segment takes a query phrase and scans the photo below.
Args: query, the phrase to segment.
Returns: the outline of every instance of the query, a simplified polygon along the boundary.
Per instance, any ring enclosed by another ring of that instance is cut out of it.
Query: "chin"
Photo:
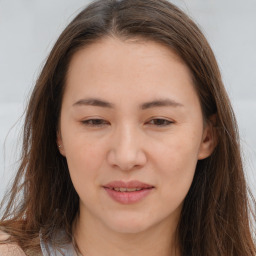
[[[152,220],[152,218],[148,220],[144,217],[145,218],[141,218],[141,216],[125,216],[127,217],[126,219],[124,215],[123,218],[119,216],[119,217],[110,220],[106,222],[108,227],[114,231],[119,233],[128,234],[133,234],[142,232],[146,230],[152,226],[153,225]]]
[[[147,230],[148,227],[144,225],[139,224],[139,225],[128,223],[123,223],[117,226],[117,225],[111,227],[113,231],[124,234],[135,234],[140,233],[146,230]]]

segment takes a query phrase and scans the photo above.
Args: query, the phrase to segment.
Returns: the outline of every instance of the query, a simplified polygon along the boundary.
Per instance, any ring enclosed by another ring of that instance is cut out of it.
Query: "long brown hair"
[[[65,158],[60,154],[56,144],[56,132],[58,127],[62,98],[65,87],[65,81],[68,67],[73,54],[86,45],[91,44],[107,36],[114,36],[124,40],[137,38],[154,41],[165,45],[177,53],[189,67],[193,77],[194,85],[200,100],[204,117],[207,122],[212,115],[216,114],[216,122],[215,127],[218,138],[218,144],[211,156],[198,162],[193,182],[184,202],[177,233],[183,255],[200,256],[255,256],[256,250],[251,227],[250,217],[255,216],[249,203],[248,192],[244,175],[239,143],[238,129],[231,105],[223,85],[220,72],[214,55],[206,39],[192,20],[174,5],[164,0],[99,0],[92,3],[77,16],[67,27],[60,36],[52,50],[35,85],[26,113],[21,161],[16,178],[10,191],[4,213],[0,223],[1,229],[10,234],[12,241],[16,241],[27,253],[39,250],[39,231],[44,241],[49,241],[58,229],[64,229],[71,240],[72,233],[72,223],[78,211],[79,204],[79,198],[72,184]]]

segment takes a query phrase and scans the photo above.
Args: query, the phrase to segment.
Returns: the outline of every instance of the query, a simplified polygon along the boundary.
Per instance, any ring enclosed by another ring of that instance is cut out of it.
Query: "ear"
[[[57,146],[61,155],[65,156],[65,151],[63,143],[62,138],[60,131],[57,131],[57,142],[56,140]]]
[[[207,122],[206,126],[204,128],[202,139],[198,155],[198,160],[201,160],[206,158],[210,156],[214,150],[218,142],[216,127],[216,114],[215,114],[211,116]]]

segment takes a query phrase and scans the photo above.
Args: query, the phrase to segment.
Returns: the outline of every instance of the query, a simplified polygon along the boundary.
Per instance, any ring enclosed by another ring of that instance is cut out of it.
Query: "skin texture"
[[[80,50],[73,56],[69,68],[62,106],[58,139],[61,154],[67,158],[71,179],[80,198],[80,210],[74,230],[77,243],[82,253],[88,255],[179,255],[179,248],[175,240],[175,232],[183,202],[192,182],[197,161],[210,155],[215,145],[211,125],[204,123],[199,100],[194,88],[189,69],[176,54],[164,46],[154,42],[134,40],[125,41],[115,38],[106,38]],[[116,180],[127,181],[136,180],[155,186],[149,195],[138,202],[126,205],[114,201],[104,190],[103,185]],[[111,104],[111,107],[86,105],[84,99],[95,98]],[[144,103],[171,100],[169,105],[152,104],[146,108]],[[95,118],[99,121],[87,121]]]
[[[25,256],[25,254],[18,245],[13,243],[8,243],[10,244],[0,244],[0,255],[3,256]],[[4,241],[8,239],[9,237],[9,235],[1,231],[0,232],[0,241]]]

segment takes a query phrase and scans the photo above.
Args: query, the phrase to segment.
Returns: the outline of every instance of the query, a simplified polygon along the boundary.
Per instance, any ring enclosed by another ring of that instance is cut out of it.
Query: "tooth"
[[[141,188],[120,188],[116,187],[112,189],[119,192],[130,192],[139,191],[143,189]]]
[[[138,190],[135,188],[127,188],[128,193],[129,192],[132,192]]]

